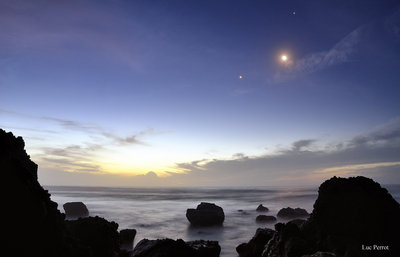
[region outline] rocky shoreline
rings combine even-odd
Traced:
[[[90,256],[109,257],[128,256],[145,257],[168,256],[215,257],[220,255],[221,249],[217,241],[209,241],[199,240],[186,242],[180,239],[140,240],[134,249],[129,249],[136,234],[135,229],[123,229],[118,232],[118,224],[100,217],[92,217],[84,203],[77,202],[64,205],[66,215],[60,212],[57,204],[50,200],[50,195],[38,182],[37,171],[38,167],[25,152],[23,139],[0,129],[0,167],[6,182],[6,223],[14,225],[6,228],[5,251],[13,253],[7,256]],[[318,198],[311,214],[300,208],[284,208],[278,212],[277,217],[288,219],[288,223],[275,223],[275,229],[259,228],[249,242],[238,245],[236,249],[240,257],[286,257],[317,257],[400,256],[397,233],[400,229],[400,206],[385,189],[372,180],[364,177],[344,178],[333,177],[320,185]],[[188,209],[186,215],[192,226],[222,226],[225,218],[223,208],[211,203],[200,203],[196,209]],[[264,214],[270,210],[261,204],[256,211],[263,213],[256,218],[258,223],[276,222],[276,217]],[[373,245],[380,246],[373,249]]]

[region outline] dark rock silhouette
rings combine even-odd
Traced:
[[[277,232],[274,236],[268,243],[263,253],[262,257],[278,257],[285,256],[296,257],[300,257],[304,254],[308,253],[313,252],[309,242],[305,238],[305,236],[299,228],[294,222],[289,222],[285,224],[283,223],[278,223],[275,225],[275,229]]]
[[[210,203],[202,202],[202,203],[198,205],[196,209],[187,209],[186,216],[187,218],[193,226],[207,226],[222,225],[223,222],[225,218],[225,216],[222,208],[212,203]]]
[[[236,247],[236,251],[237,251],[240,257],[260,257],[265,247],[269,240],[273,237],[276,232],[274,230],[266,228],[258,228],[255,234],[251,240],[247,243],[243,243]]]
[[[162,239],[154,240],[142,239],[136,246],[131,254],[132,257],[218,257],[221,249],[216,241],[194,241],[186,243],[181,239],[176,240],[168,239]]]
[[[301,257],[336,257],[338,256],[333,253],[329,252],[317,252],[311,255],[304,255]]]
[[[47,190],[44,190],[38,181],[37,171],[38,167],[35,163],[31,161],[24,148],[25,144],[21,137],[15,137],[11,132],[7,133],[0,128],[0,169],[2,174],[3,188],[8,195],[5,196],[2,205],[7,207],[1,211],[5,215],[2,220],[6,222],[2,228],[2,232],[5,237],[2,242],[2,251],[10,253],[6,256],[71,256],[71,246],[64,225],[64,215],[59,212],[57,208],[57,204],[50,199],[50,195]],[[20,241],[23,237],[24,241]]]
[[[269,209],[261,204],[257,207],[256,211],[261,212],[265,212],[269,211]]]
[[[256,218],[256,222],[260,223],[275,222],[277,220],[276,217],[267,215],[258,215]]]
[[[363,177],[341,178],[334,177],[321,184],[318,197],[314,205],[314,209],[308,220],[299,226],[293,221],[284,224],[280,223],[274,225],[277,233],[268,243],[263,253],[263,257],[298,256],[317,254],[317,252],[331,252],[338,256],[349,257],[364,257],[381,256],[385,257],[400,256],[400,246],[398,242],[398,233],[400,229],[400,206],[387,191],[371,179]],[[378,250],[372,251],[362,250],[362,245],[374,245],[387,246],[390,250]]]
[[[288,208],[283,208],[278,212],[277,216],[281,218],[290,218],[305,217],[309,216],[309,213],[304,209],[299,208],[295,208],[287,207]]]
[[[66,225],[68,230],[74,238],[78,239],[78,242],[85,246],[89,249],[90,256],[107,257],[116,256],[119,251],[119,241],[118,224],[114,222],[110,222],[99,216],[93,217],[81,218],[77,220],[72,220],[66,221]]]
[[[80,202],[68,202],[63,205],[63,207],[65,212],[66,218],[70,219],[89,216],[89,212],[88,209],[84,203]]]
[[[38,183],[37,171],[38,167],[25,152],[23,139],[0,129],[0,169],[2,173],[3,188],[9,193],[2,204],[7,207],[7,211],[3,210],[5,223],[2,227],[3,238],[2,245],[2,252],[9,256],[23,257],[27,256],[54,257],[108,257],[127,256],[127,253],[119,250],[119,235],[116,230],[118,225],[98,217],[92,217],[65,222],[65,216],[57,208],[57,204],[50,199],[50,194]]]
[[[193,248],[196,252],[196,256],[199,257],[219,257],[221,251],[221,247],[220,247],[218,242],[216,241],[215,241],[195,240],[197,241],[190,241],[186,242],[186,244]]]
[[[135,229],[122,229],[124,230],[120,230],[119,234],[120,236],[120,245],[130,245],[131,248],[133,243],[133,242],[137,232]]]
[[[295,226],[296,224],[298,228],[301,229],[303,225],[306,221],[307,220],[301,219],[293,219],[295,220],[290,220],[290,222],[295,224]]]

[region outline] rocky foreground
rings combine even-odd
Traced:
[[[1,251],[9,256],[32,256],[121,257],[125,256],[142,257],[218,257],[221,249],[217,241],[188,241],[167,239],[153,240],[142,239],[133,250],[125,249],[124,245],[130,245],[137,231],[131,229],[118,231],[118,224],[99,217],[87,217],[69,221],[57,208],[57,204],[51,201],[49,193],[38,183],[37,166],[25,152],[23,139],[0,129],[0,167],[4,189],[3,196],[3,246]],[[319,195],[314,205],[314,211],[309,215],[301,209],[284,208],[277,216],[289,218],[302,217],[307,219],[295,219],[285,223],[277,223],[274,230],[260,228],[249,242],[238,245],[237,250],[240,257],[327,257],[400,256],[399,232],[400,228],[400,206],[385,189],[371,179],[360,177],[346,179],[335,177],[320,185]],[[203,202],[195,209],[188,210],[187,216],[192,225],[221,225],[224,220],[223,208]],[[90,213],[79,203],[63,207],[73,216],[86,216]],[[268,222],[275,217],[260,214],[260,221]],[[268,208],[261,206],[258,211],[267,212]]]
[[[285,223],[276,223],[275,230],[267,229],[258,229],[254,237],[247,243],[243,243],[237,247],[237,251],[241,257],[329,257],[348,257],[381,256],[393,257],[400,256],[400,218],[400,206],[385,189],[371,179],[363,177],[343,178],[334,177],[321,184],[318,197],[314,205],[314,209],[310,216],[307,220],[296,219]],[[285,209],[291,216],[294,210]],[[302,210],[297,213],[307,215]]]

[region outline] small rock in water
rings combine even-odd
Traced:
[[[67,219],[68,218],[74,218],[87,217],[89,216],[89,212],[88,209],[84,203],[80,202],[68,202],[63,205]]]
[[[257,207],[256,211],[262,212],[266,212],[270,210],[269,209],[261,204]]]
[[[258,215],[256,218],[256,222],[261,223],[269,222],[273,222],[277,220],[276,217],[272,216],[264,215]]]
[[[286,207],[288,208],[283,208],[278,212],[277,216],[281,218],[292,218],[301,217],[305,217],[309,216],[309,213],[304,209],[300,208],[296,208]]]

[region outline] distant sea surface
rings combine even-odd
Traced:
[[[86,204],[91,216],[99,216],[118,223],[119,229],[132,228],[137,229],[137,234],[134,242],[134,246],[143,238],[153,239],[168,238],[176,239],[181,238],[186,241],[203,239],[208,240],[217,240],[222,247],[221,256],[237,256],[236,246],[251,239],[258,227],[273,227],[275,223],[259,224],[255,222],[257,215],[263,214],[276,216],[277,212],[284,207],[299,207],[311,212],[318,193],[317,187],[282,188],[271,187],[267,188],[210,188],[129,188],[44,186],[52,194],[51,199],[59,204],[59,211],[64,212],[62,205],[67,202],[80,201]],[[204,228],[192,228],[185,215],[188,208],[195,208],[201,202],[210,202],[222,207],[225,214],[225,220],[222,227]],[[385,186],[396,200],[400,203],[400,185]],[[271,210],[266,213],[259,213],[255,210],[260,203]],[[287,221],[278,218],[278,223]]]

